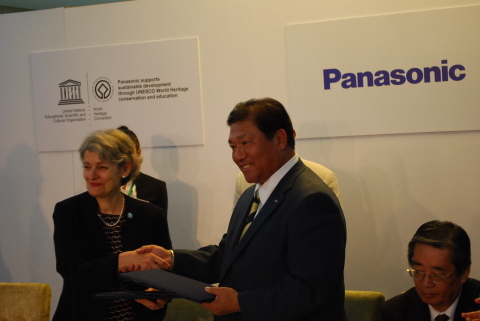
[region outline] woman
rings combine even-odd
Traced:
[[[116,129],[109,129],[95,132],[85,139],[79,149],[87,191],[56,204],[53,215],[54,225],[54,239],[58,273],[64,278],[63,288],[53,320],[67,321],[72,320],[162,320],[166,309],[152,311],[132,300],[101,300],[91,298],[94,293],[132,289],[132,285],[121,282],[117,276],[118,272],[127,270],[130,265],[138,266],[142,269],[157,268],[154,255],[137,254],[134,250],[145,244],[157,244],[170,249],[171,245],[165,211],[161,208],[149,203],[126,196],[121,192],[120,187],[138,174],[142,159],[137,155],[134,143],[125,133]]]

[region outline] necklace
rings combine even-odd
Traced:
[[[101,213],[99,212],[97,212],[97,214],[100,219],[106,226],[113,227],[117,225],[120,221],[123,215],[123,213],[125,202],[125,198],[122,194],[123,200],[122,206],[120,214],[116,222],[114,223],[109,223],[105,221],[102,217]]]

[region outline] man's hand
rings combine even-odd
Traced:
[[[169,270],[171,269],[171,265],[163,259],[155,254],[146,252],[144,253],[138,253],[134,251],[121,252],[118,258],[118,271],[122,272],[131,271],[135,271],[151,269],[164,269]]]
[[[462,313],[462,317],[466,319],[468,321],[480,321],[480,309],[479,311],[464,313]],[[475,301],[475,303],[480,304],[480,298],[477,298]]]
[[[206,292],[210,293],[216,296],[215,300],[211,302],[200,304],[212,312],[216,315],[224,315],[233,313],[241,311],[238,300],[238,292],[232,288],[222,287],[205,287]]]

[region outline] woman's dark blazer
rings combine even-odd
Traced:
[[[92,294],[99,292],[113,291],[118,281],[118,254],[109,254],[109,249],[103,227],[103,223],[97,215],[98,207],[96,199],[86,192],[56,203],[53,215],[54,227],[54,237],[57,271],[64,279],[63,288],[53,320],[67,321],[72,320],[102,320],[104,311],[108,303],[104,300],[92,299]],[[171,249],[171,242],[166,217],[164,210],[147,202],[125,196],[125,211],[127,221],[121,232],[124,251],[134,250],[146,244],[155,244]],[[138,320],[161,320],[165,313],[164,309],[157,311],[152,311],[135,302],[133,308]]]

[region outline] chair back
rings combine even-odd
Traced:
[[[372,291],[345,291],[345,308],[348,321],[381,321],[380,306],[385,300],[384,293]],[[168,304],[167,313],[164,321],[213,321],[213,314],[199,304],[185,299],[175,299]]]
[[[48,284],[38,283],[0,283],[0,321],[50,321],[51,289]]]
[[[214,317],[213,313],[208,310],[199,304],[195,302],[184,299],[176,298],[178,299],[174,299],[168,304],[167,311],[164,321],[212,321]]]
[[[374,291],[351,291],[347,290],[345,293],[345,309],[347,316],[347,321],[381,321],[380,307],[385,301],[385,297],[383,293]]]

